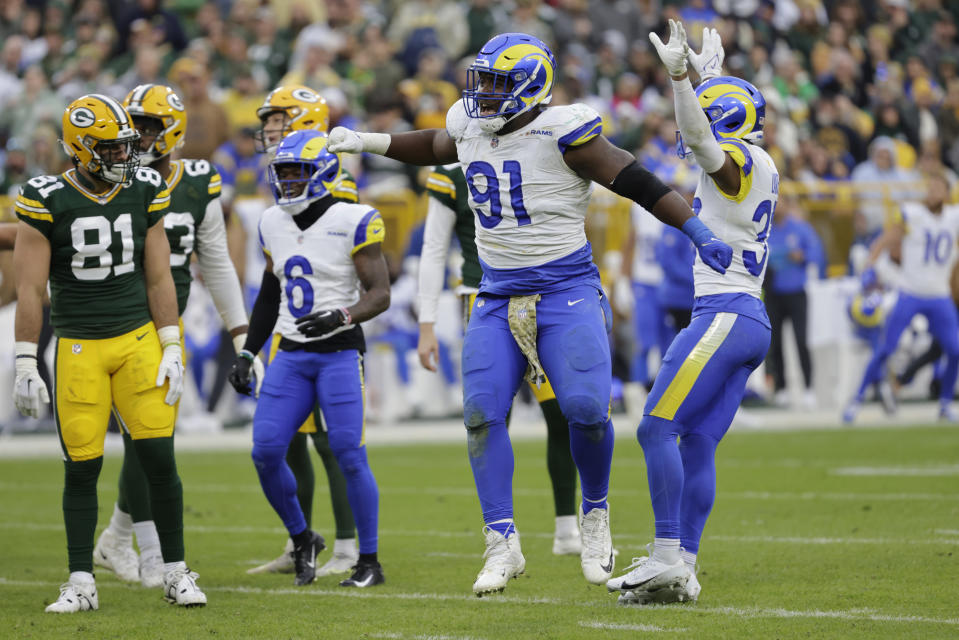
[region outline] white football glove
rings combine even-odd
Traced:
[[[178,325],[172,325],[159,328],[157,332],[163,349],[162,358],[158,370],[155,386],[160,387],[169,380],[169,388],[164,401],[169,405],[175,405],[181,395],[184,384],[184,370]]]
[[[38,371],[37,350],[37,344],[26,342],[16,342],[16,351],[14,401],[17,408],[22,415],[35,418],[39,417],[41,403],[50,403],[50,398],[47,388]]]
[[[338,126],[329,133],[327,144],[327,150],[336,153],[351,153],[355,154],[365,152],[373,153],[381,155],[385,154],[391,142],[390,134],[374,133],[363,133],[354,131],[347,128]]]
[[[694,50],[690,49],[688,55],[689,61],[700,78],[700,82],[722,75],[722,65],[724,61],[725,54],[720,35],[715,28],[704,27],[701,52],[697,54]]]
[[[656,49],[670,76],[681,76],[687,72],[687,58],[689,51],[685,30],[681,22],[669,19],[670,33],[668,43],[664,44],[655,32],[649,32],[649,38]]]
[[[616,311],[620,314],[626,316],[631,316],[635,306],[635,300],[631,282],[629,278],[625,276],[619,276],[614,283],[613,292],[613,301]]]
[[[258,398],[260,390],[262,386],[265,373],[265,368],[262,359],[254,355],[252,366],[252,372],[254,376],[254,397]],[[235,353],[239,354],[244,348],[247,336],[246,332],[233,337]]]

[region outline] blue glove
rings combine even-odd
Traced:
[[[732,248],[716,237],[706,225],[696,217],[692,217],[684,223],[681,230],[692,240],[696,247],[700,257],[706,265],[721,274],[725,274],[727,268],[731,264],[732,256]]]
[[[878,285],[878,277],[874,268],[870,267],[861,272],[861,283],[863,290],[867,291]]]

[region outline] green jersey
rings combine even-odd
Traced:
[[[183,314],[187,304],[192,278],[190,263],[196,245],[197,231],[203,222],[207,212],[207,206],[221,195],[221,178],[215,168],[206,160],[191,160],[185,159],[171,162],[171,172],[167,180],[170,193],[170,207],[164,218],[164,224],[170,247],[171,254],[170,263],[177,294],[179,316]]]
[[[461,167],[458,163],[436,167],[428,177],[426,185],[428,195],[455,212],[456,216],[454,230],[460,245],[463,259],[462,272],[463,285],[467,287],[478,288],[482,277],[482,271],[479,261],[475,240],[474,215],[469,206],[467,184]]]
[[[22,187],[15,203],[15,211],[19,219],[40,231],[49,240],[51,250],[50,263],[51,323],[58,337],[88,339],[110,338],[129,332],[151,320],[146,291],[143,256],[147,230],[162,219],[170,201],[169,191],[162,177],[153,169],[141,166],[129,186],[116,185],[106,194],[94,194],[81,185],[74,168],[57,176],[46,175],[33,178]]]

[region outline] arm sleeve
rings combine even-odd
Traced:
[[[147,171],[153,172],[156,176],[160,178],[160,186],[156,187],[155,194],[152,199],[147,208],[148,218],[148,226],[152,226],[163,219],[164,215],[168,212],[171,198],[169,187],[159,174],[152,169],[146,168]]]
[[[709,174],[718,171],[723,165],[725,161],[725,154],[709,128],[709,123],[687,77],[680,81],[672,81],[677,124],[684,139],[692,151],[698,164]]]
[[[258,295],[254,304],[250,319],[248,332],[244,348],[255,355],[260,351],[273,330],[279,314],[279,305],[281,301],[280,281],[273,273],[265,270]]]
[[[382,243],[385,238],[385,226],[381,216],[377,210],[372,209],[362,217],[354,232],[353,245],[351,252],[351,256],[355,255],[358,251],[365,247],[375,243]]]
[[[196,232],[197,238],[196,254],[204,281],[211,295],[225,327],[230,330],[248,323],[246,316],[240,283],[227,249],[227,240],[222,208],[219,198],[214,198],[207,204],[205,216]]]
[[[436,322],[439,295],[443,288],[446,258],[456,218],[455,212],[437,199],[430,197],[428,203],[428,210],[425,224],[424,241],[419,266],[417,299],[419,311],[419,322]]]

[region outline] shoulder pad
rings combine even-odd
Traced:
[[[451,138],[455,141],[461,140],[470,121],[469,116],[467,115],[463,99],[460,99],[450,107],[447,114],[446,121],[446,129]]]

